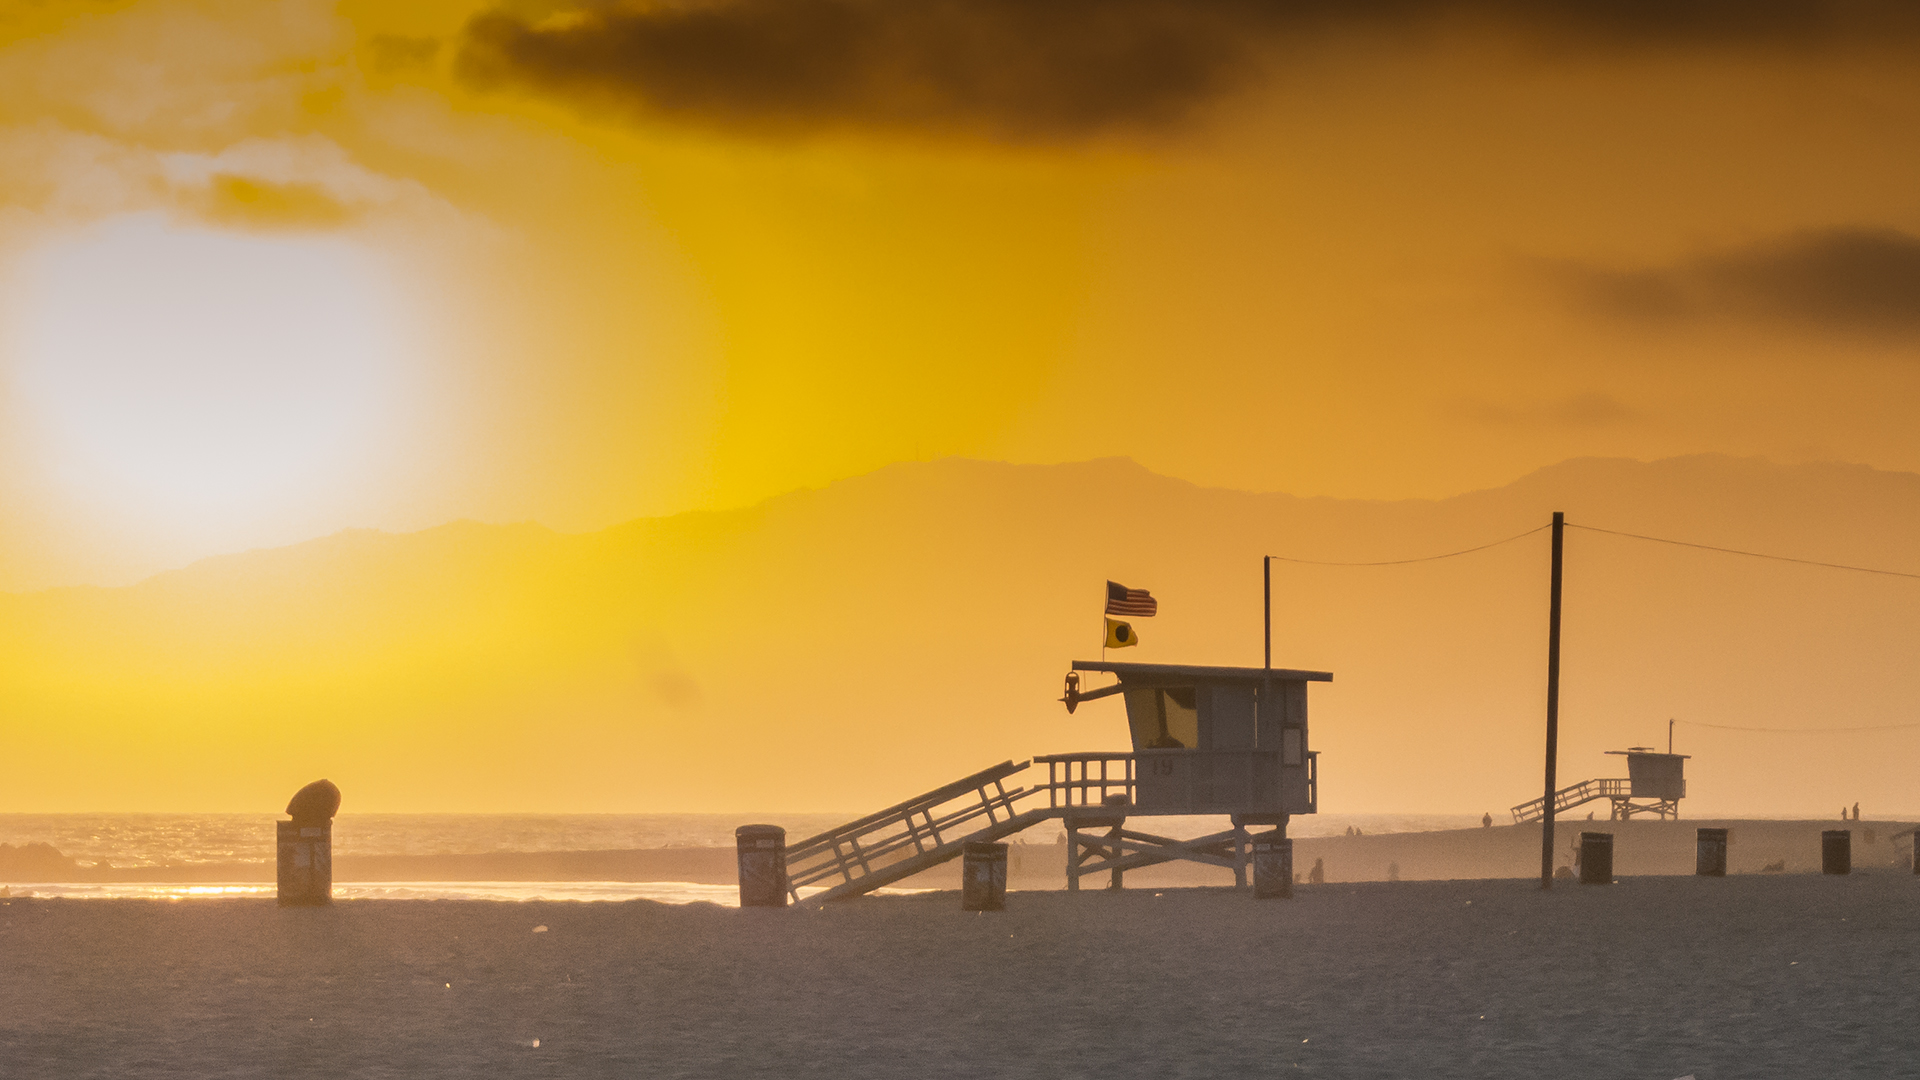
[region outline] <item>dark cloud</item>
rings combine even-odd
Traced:
[[[1841,0],[1556,0],[871,0],[681,0],[651,3],[588,3],[532,16],[503,8],[475,17],[462,34],[455,69],[470,84],[485,88],[519,87],[616,112],[756,130],[810,130],[835,127],[978,132],[1024,139],[1072,139],[1113,129],[1160,129],[1173,126],[1255,74],[1274,49],[1336,32],[1422,33],[1451,26],[1524,35],[1559,45],[1600,48],[1763,44],[1805,48],[1844,38],[1910,40],[1920,26],[1920,6]]]
[[[581,12],[559,21],[535,24],[501,13],[482,16],[467,26],[456,68],[466,80],[482,86],[514,84],[624,111],[752,129],[878,128],[893,129],[972,129],[1042,139],[1124,126],[1164,126],[1230,87],[1246,67],[1249,44],[1235,33],[1247,4],[1136,0],[734,0],[727,2]]]
[[[1582,301],[1611,316],[1640,323],[1667,324],[1713,319],[1781,321],[1824,330],[1905,334],[1920,332],[1920,237],[1888,229],[1837,229],[1803,234],[1751,247],[1708,254],[1673,267],[1622,271],[1578,267],[1563,270],[1564,280]]]

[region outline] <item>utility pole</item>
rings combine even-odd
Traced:
[[[1564,513],[1556,511],[1552,515],[1550,598],[1546,716],[1545,783],[1541,864],[1541,889],[1552,889],[1554,851],[1558,710],[1563,564]]]
[[[1271,556],[1265,556],[1263,560],[1263,616],[1264,636],[1263,667],[1270,672],[1271,666],[1271,642],[1272,638],[1271,615]]]
[[[1263,664],[1264,675],[1256,710],[1257,721],[1256,733],[1262,726],[1274,731],[1278,728],[1270,726],[1264,711],[1272,706],[1273,692],[1271,671],[1272,613],[1271,586],[1271,556],[1264,556],[1263,561],[1263,625],[1264,631]]]

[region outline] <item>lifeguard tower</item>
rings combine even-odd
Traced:
[[[1655,815],[1663,820],[1679,818],[1679,802],[1686,794],[1684,763],[1691,755],[1659,752],[1650,747],[1632,747],[1626,750],[1605,753],[1627,758],[1628,778],[1590,779],[1559,790],[1554,796],[1556,814],[1587,802],[1605,798],[1611,802],[1610,820],[1625,821],[1636,815]],[[1543,797],[1512,807],[1515,824],[1523,824],[1538,820],[1543,816],[1545,801]]]
[[[968,841],[997,840],[1044,822],[1061,819],[1067,829],[1067,888],[1078,891],[1083,876],[1107,873],[1109,888],[1121,888],[1125,871],[1179,859],[1230,868],[1239,884],[1245,885],[1251,825],[1284,831],[1291,816],[1317,810],[1317,757],[1308,740],[1307,683],[1331,681],[1330,673],[1298,670],[1076,661],[1066,679],[1066,709],[1113,695],[1123,699],[1132,750],[1060,754],[1001,764],[787,847],[788,889],[796,902],[806,887],[824,888],[806,898],[815,903],[869,892],[956,857]],[[1231,828],[1185,841],[1125,827],[1137,816],[1227,816]],[[1045,785],[1007,788],[1008,779],[1038,763],[1048,766]],[[1082,688],[1085,676],[1112,676],[1112,684]]]
[[[1293,670],[1081,661],[1073,664],[1065,699],[1070,712],[1081,703],[1112,695],[1123,696],[1133,750],[1124,754],[1083,753],[1036,757],[1049,766],[1049,796],[1063,807],[1069,847],[1068,888],[1076,890],[1083,875],[1108,871],[1116,889],[1125,870],[1178,858],[1232,866],[1243,884],[1248,825],[1285,829],[1291,815],[1317,811],[1317,755],[1308,745],[1306,683],[1332,680],[1330,673]],[[1127,817],[1227,815],[1233,828],[1186,842],[1124,828]],[[1081,691],[1081,673],[1111,673],[1118,681],[1100,689]],[[1105,836],[1085,837],[1082,830],[1106,827]]]

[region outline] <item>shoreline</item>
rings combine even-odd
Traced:
[[[1783,863],[1787,875],[1819,871],[1820,833],[1841,826],[1853,832],[1853,865],[1861,871],[1911,868],[1913,821],[1834,822],[1810,820],[1718,819],[1575,822],[1556,822],[1556,863],[1568,866],[1581,831],[1614,833],[1616,875],[1623,877],[1690,875],[1693,871],[1696,827],[1728,828],[1730,832],[1728,866],[1730,875],[1758,874],[1769,863]],[[339,885],[424,882],[675,883],[721,886],[736,883],[735,851],[731,846],[594,851],[512,852],[429,855],[334,856],[334,881]],[[1319,859],[1328,882],[1505,880],[1537,877],[1540,833],[1537,825],[1296,838],[1294,868],[1304,876]],[[273,883],[275,869],[270,861],[139,867],[80,867],[47,848],[0,848],[0,885],[204,885]],[[1036,891],[1065,888],[1065,850],[1063,844],[1015,842],[1009,845],[1009,889]],[[1176,862],[1128,872],[1126,881],[1141,887],[1230,884],[1231,870]],[[899,882],[907,889],[951,888],[959,875],[957,860]],[[1058,831],[1045,824],[1033,830],[1037,837]]]

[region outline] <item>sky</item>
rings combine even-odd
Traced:
[[[1493,486],[1570,456],[1716,453],[1920,468],[1911,424],[1920,287],[1917,19],[1882,4],[1535,5],[1411,0],[1365,7],[1310,2],[723,0],[690,4],[306,0],[15,0],[0,14],[0,589],[125,583],[208,554],[297,541],[352,526],[413,530],[461,518],[586,530],[649,514],[736,506],[902,461],[956,455],[1038,464],[1119,455],[1203,485],[1368,498],[1437,497]]]
[[[1130,458],[1150,474],[1215,489],[1356,500],[1437,500],[1495,488],[1580,458],[1846,463],[1900,486],[1920,463],[1920,141],[1920,13],[1873,0],[1523,3],[1506,0],[340,0],[0,0],[0,595],[33,617],[8,632],[45,638],[13,665],[14,735],[38,723],[55,758],[176,723],[239,736],[329,677],[308,638],[360,655],[347,610],[383,610],[386,564],[370,558],[349,604],[333,570],[277,583],[314,625],[253,613],[239,584],[32,598],[58,586],[127,586],[213,556],[473,521],[583,537],[646,517],[739,510],[909,463],[964,459],[1037,467]],[[631,698],[666,717],[681,705],[618,680],[681,676],[665,614],[639,638],[624,614],[565,629],[607,599],[531,557],[510,565],[531,619],[462,578],[472,624],[421,600],[328,702],[365,712],[368,747],[409,717],[458,726],[468,707],[498,711],[492,764],[566,710],[544,682],[507,689],[523,646],[544,678],[610,648],[619,692],[582,709],[617,727]],[[899,553],[847,561],[892,510],[874,510],[779,556],[823,574],[876,573]],[[747,623],[688,600],[707,686],[754,640]],[[1008,664],[1007,701],[1058,657],[983,649]],[[799,679],[832,669],[835,641],[823,635],[785,656]],[[769,683],[728,707],[759,717],[786,687]],[[1537,693],[1531,661],[1501,685],[1513,704]],[[623,595],[646,595],[644,571],[615,561]],[[1797,541],[1851,560],[1846,538],[1808,534]],[[1897,679],[1864,695],[1879,710],[1905,701]],[[177,598],[161,628],[144,623],[153,595]],[[516,810],[570,798],[563,785],[527,794]],[[890,650],[920,637],[859,623]],[[729,545],[770,535],[749,512]]]

